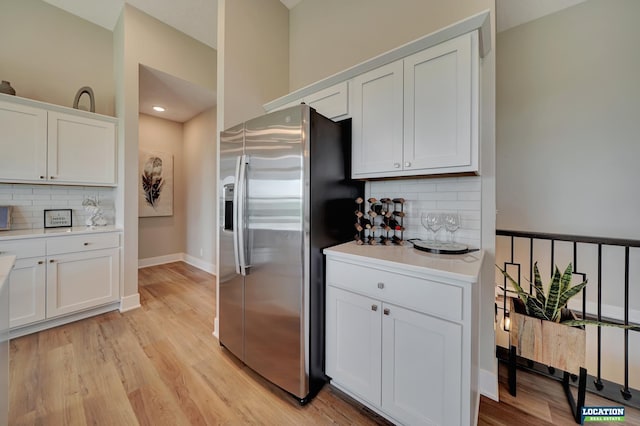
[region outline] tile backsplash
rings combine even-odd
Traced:
[[[467,177],[451,177],[420,179],[411,179],[376,181],[367,182],[365,192],[365,199],[372,197],[379,199],[387,197],[392,198],[402,197],[406,200],[404,210],[407,215],[404,219],[405,239],[416,238],[431,238],[432,234],[421,225],[421,212],[458,212],[461,220],[461,226],[455,233],[455,241],[467,244],[472,247],[479,247],[481,235],[481,176],[471,176]],[[442,228],[437,235],[442,240],[447,237],[446,231]]]
[[[88,216],[81,203],[87,198],[97,198],[104,213],[104,217],[110,225],[114,224],[115,216],[115,188],[97,187],[14,184],[0,184],[0,205],[13,206],[12,213],[12,222],[11,229],[17,230],[22,229],[39,229],[44,227],[44,209],[72,209],[73,226],[84,226]]]

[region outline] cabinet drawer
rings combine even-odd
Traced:
[[[51,255],[90,250],[94,250],[117,247],[119,246],[119,233],[106,233],[104,234],[91,234],[78,236],[68,237],[53,238],[47,241],[47,255]]]
[[[0,242],[0,252],[15,255],[17,259],[36,257],[40,257],[45,255],[45,241],[41,239],[35,240],[19,240],[7,242]]]
[[[327,264],[327,284],[338,287],[421,312],[456,321],[463,321],[463,289],[459,287],[397,273],[330,260]]]

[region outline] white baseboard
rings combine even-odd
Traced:
[[[176,253],[172,254],[142,259],[138,260],[138,269],[159,265],[181,261],[191,265],[214,275],[216,274],[216,269],[215,264],[208,262],[194,256],[184,253]]]
[[[478,385],[480,393],[486,397],[493,399],[495,401],[499,401],[498,380],[497,373],[482,369],[479,369]],[[496,361],[496,372],[497,370],[497,359]]]
[[[175,253],[173,254],[141,259],[138,259],[138,267],[139,269],[152,266],[175,262],[183,260],[183,253]]]
[[[218,318],[217,315],[214,319],[214,327],[213,336],[219,339],[219,327]]]
[[[110,303],[110,304],[71,314],[60,317],[57,317],[51,320],[46,320],[38,323],[16,328],[10,330],[9,335],[11,339],[41,331],[54,327],[109,312],[114,311],[118,309],[118,302]]]
[[[184,262],[195,267],[212,274],[215,275],[216,271],[215,265],[213,263],[207,262],[203,260],[185,253],[182,253]]]
[[[126,312],[141,307],[140,301],[140,297],[139,293],[135,293],[135,294],[127,296],[121,297],[120,308],[120,312]]]

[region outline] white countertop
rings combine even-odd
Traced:
[[[31,229],[27,230],[0,231],[0,241],[5,241],[18,239],[49,237],[87,234],[123,231],[121,228],[114,226],[96,226],[92,227],[82,226],[83,227],[63,228]]]
[[[11,255],[0,255],[0,291],[5,284],[6,279],[13,267],[15,260],[15,256]]]
[[[415,249],[411,246],[358,245],[354,242],[350,242],[328,248],[323,251],[325,255],[347,259],[357,262],[370,262],[373,258],[376,264],[385,264],[391,267],[400,267],[406,270],[410,270],[420,273],[428,273],[434,275],[473,283],[477,282],[481,267],[484,253],[482,250],[460,255],[451,255],[433,254]]]

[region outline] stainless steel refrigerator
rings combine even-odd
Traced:
[[[363,182],[350,181],[350,122],[336,123],[324,117],[308,106],[303,104],[251,120],[221,133],[218,194],[220,206],[219,240],[219,342],[253,370],[305,403],[316,394],[326,380],[324,372],[324,260],[322,249],[354,238],[354,199],[364,193]]]

